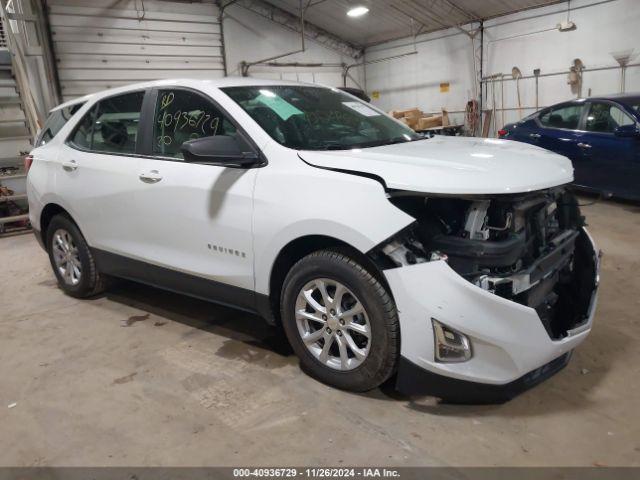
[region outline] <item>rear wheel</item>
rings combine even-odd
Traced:
[[[104,281],[97,269],[95,261],[87,244],[79,229],[69,217],[60,214],[53,217],[47,229],[46,243],[51,264],[59,285],[67,294],[79,298],[88,297],[99,293],[104,290]]]
[[[385,287],[358,262],[346,255],[337,252],[325,250],[309,254],[294,265],[285,279],[281,301],[281,315],[285,332],[305,371],[323,382],[346,390],[363,391],[377,387],[393,374],[399,353],[399,327],[395,305]]]

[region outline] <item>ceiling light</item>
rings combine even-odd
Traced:
[[[347,15],[351,17],[359,17],[369,12],[369,8],[368,8],[364,6],[356,6],[347,11]]]

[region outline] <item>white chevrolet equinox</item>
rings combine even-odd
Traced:
[[[90,95],[61,105],[52,111],[31,153],[28,186],[31,224],[48,255],[60,286],[69,296],[86,297],[100,293],[108,277],[121,277],[253,312],[282,327],[304,370],[325,383],[347,390],[366,391],[394,377],[398,391],[407,394],[429,394],[455,402],[500,402],[560,371],[591,329],[596,301],[599,260],[574,196],[564,188],[574,178],[571,163],[562,156],[522,143],[491,139],[448,137],[424,138],[376,108],[336,89],[292,82],[229,78],[220,80],[173,80],[138,84]]]

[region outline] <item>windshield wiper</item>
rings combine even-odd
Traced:
[[[409,139],[403,136],[401,137],[396,137],[386,140],[380,140],[350,144],[328,143],[320,144],[317,149],[320,150],[347,150],[361,148],[367,148],[403,143],[424,139],[421,137]]]
[[[318,150],[348,150],[354,148],[358,148],[351,145],[340,144],[334,143],[328,143],[324,144],[321,144],[318,148]]]
[[[408,139],[404,137],[396,137],[386,140],[371,142],[365,145],[364,143],[361,147],[374,147],[390,145],[402,143],[406,143],[417,140],[420,138],[412,139]]]

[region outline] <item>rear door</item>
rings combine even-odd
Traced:
[[[590,176],[584,180],[586,185],[607,192],[623,196],[637,196],[640,179],[640,143],[637,137],[619,137],[615,135],[615,129],[619,126],[636,124],[636,120],[619,106],[613,102],[605,101],[591,101],[588,105],[588,111],[585,122],[586,133],[580,144],[583,156],[583,162],[591,166]]]
[[[136,153],[139,141],[139,123],[145,90],[140,90],[105,98],[96,103],[80,120],[61,149],[55,169],[56,190],[92,247],[124,255],[134,249],[136,225],[132,221],[132,213],[136,208],[133,198],[138,184],[139,159]]]
[[[536,144],[536,134],[540,128],[535,120],[533,116],[524,119],[513,125],[507,138],[508,139],[532,144]]]
[[[544,111],[537,117],[537,122],[540,127],[536,135],[532,136],[537,145],[555,152],[564,155],[573,160],[579,158],[581,152],[577,144],[583,133],[579,130],[584,110],[584,103],[571,103],[553,107]]]
[[[238,306],[252,308],[254,283],[253,276],[253,241],[252,234],[253,190],[257,169],[242,169],[184,162],[180,147],[186,140],[215,135],[243,135],[238,126],[211,98],[196,90],[172,87],[168,89],[154,89],[145,104],[145,157],[140,159],[131,201],[135,207],[127,212],[135,226],[134,256],[148,263],[207,280],[204,289],[197,285],[197,279],[173,278],[164,273],[165,286],[203,297],[222,296],[230,299]],[[171,282],[180,282],[173,287]]]

